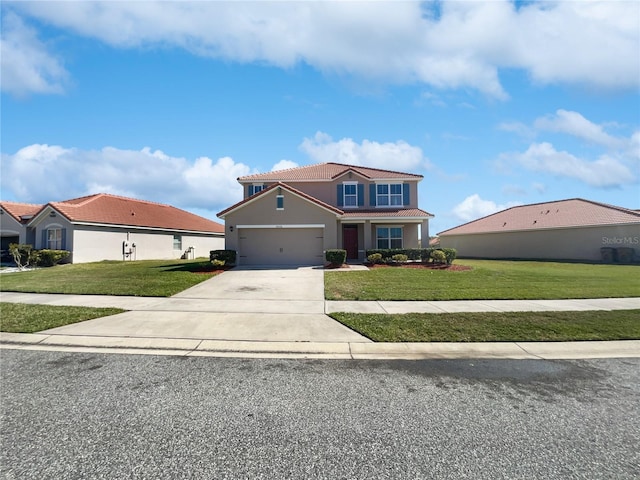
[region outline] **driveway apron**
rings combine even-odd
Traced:
[[[144,308],[116,315],[51,329],[41,333],[69,335],[200,339],[205,340],[315,342],[370,342],[365,338],[345,327],[324,314],[324,273],[321,267],[254,268],[237,267],[205,281],[170,298],[160,299]]]

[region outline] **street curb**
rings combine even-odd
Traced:
[[[467,359],[528,359],[547,360],[603,358],[640,358],[640,340],[572,342],[514,342],[416,343],[294,342],[229,341],[219,340],[121,337],[97,337],[61,335],[0,333],[0,349],[78,352],[210,357],[265,358],[300,359],[309,358],[328,359],[381,360]]]

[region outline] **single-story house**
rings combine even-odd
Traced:
[[[422,175],[330,162],[240,177],[238,181],[243,187],[244,199],[219,213],[219,217],[225,220],[226,230],[225,236],[226,248],[237,251],[239,265],[323,265],[326,249],[345,249],[349,260],[363,260],[367,249],[418,248],[420,238],[429,238],[428,221],[434,216],[418,207],[418,184],[422,179]]]
[[[456,248],[459,257],[472,258],[511,259],[529,259],[620,262],[627,263],[640,259],[640,211],[577,198],[512,207],[496,213],[438,233],[441,247]]]
[[[14,202],[0,202],[0,231],[3,252],[7,250],[10,243],[32,244],[35,249],[60,249],[71,251],[70,262],[81,263],[105,260],[137,260],[191,258],[199,256],[208,256],[210,251],[224,248],[224,226],[218,223],[174,207],[164,204],[101,193],[93,195],[42,205],[23,204]]]

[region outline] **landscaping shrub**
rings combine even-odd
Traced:
[[[441,250],[435,250],[431,252],[431,258],[434,263],[438,264],[442,264],[446,263],[446,257],[445,253]]]
[[[452,248],[441,248],[443,249],[439,249],[444,253],[446,260],[447,265],[451,265],[457,256],[457,252],[456,249]]]
[[[70,252],[65,250],[58,250],[45,249],[37,251],[37,258],[35,262],[37,266],[48,267],[54,266],[63,260],[70,256]]]
[[[236,257],[237,255],[235,250],[214,250],[210,252],[210,260],[212,263],[216,260],[225,262],[224,264],[232,265],[236,263]]]
[[[378,264],[383,262],[383,259],[382,254],[378,253],[374,253],[367,256],[367,258],[368,262],[372,264]]]
[[[432,259],[431,255],[435,250],[436,249],[429,247],[431,248],[425,248],[421,250],[421,260],[423,263],[427,263],[431,261]]]
[[[420,261],[427,263],[431,258],[431,252],[435,249],[431,248],[412,248],[408,249],[371,249],[366,251],[367,260],[372,255],[377,254],[381,255],[382,262],[388,263],[393,261],[393,256],[399,254],[407,256],[407,261]]]
[[[395,263],[406,263],[408,260],[408,256],[405,254],[396,254],[392,256],[392,261]]]
[[[225,260],[214,259],[211,263],[216,267],[223,267],[225,264],[226,263]]]
[[[329,249],[331,250],[326,250],[325,254],[325,258],[327,262],[328,262],[332,265],[341,265],[345,263],[347,254],[346,250],[340,249]]]

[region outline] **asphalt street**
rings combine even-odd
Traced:
[[[561,361],[529,360],[469,360],[365,361],[208,358],[5,350],[1,351],[1,475],[3,479],[285,479],[636,479],[640,477],[640,358]]]

